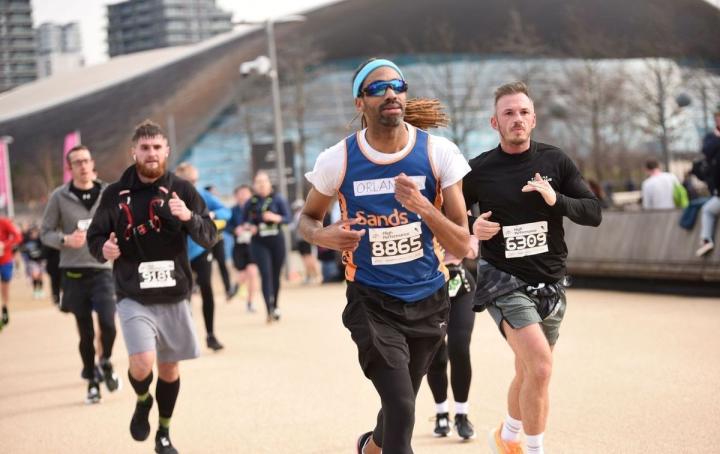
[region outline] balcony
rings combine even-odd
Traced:
[[[31,7],[29,2],[11,2],[9,6],[5,8],[7,12],[14,13],[31,13]]]

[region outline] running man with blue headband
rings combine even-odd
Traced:
[[[430,134],[422,129],[442,125],[443,116],[438,113],[437,104],[429,100],[407,101],[408,85],[400,69],[390,60],[373,59],[361,64],[353,79],[352,94],[364,128],[322,152],[306,177],[312,185],[299,221],[299,231],[308,242],[342,252],[346,266],[347,304],[341,318],[357,346],[360,365],[366,377],[371,380],[380,397],[382,406],[374,430],[359,437],[357,447],[358,454],[410,454],[415,414],[415,399],[423,377],[446,334],[450,306],[447,288],[448,273],[442,261],[442,248],[459,257],[465,256],[469,242],[466,209],[462,194],[462,178],[470,169],[456,145],[444,138]],[[336,196],[339,202],[343,219],[324,228],[321,221]]]

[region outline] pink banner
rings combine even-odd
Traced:
[[[72,178],[71,170],[67,162],[67,155],[70,150],[81,143],[81,139],[80,132],[76,130],[66,135],[64,143],[63,160],[62,159],[64,172],[63,173],[63,182],[65,183],[69,182]]]
[[[8,163],[6,160],[8,155],[7,150],[7,146],[5,142],[0,138],[0,209],[5,210],[7,209],[9,196],[10,196],[7,184],[8,179],[7,177]]]

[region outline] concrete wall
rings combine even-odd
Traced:
[[[700,259],[693,254],[699,245],[700,218],[699,217],[692,232],[679,227],[678,222],[681,215],[681,210],[647,212],[604,212],[602,224],[597,228],[579,226],[566,219],[565,224],[565,236],[569,251],[568,264],[568,274],[579,276],[606,277],[647,278],[706,282],[720,282],[720,247]]]

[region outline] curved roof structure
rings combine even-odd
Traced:
[[[360,60],[372,55],[445,53],[524,54],[551,57],[630,57],[658,56],[700,59],[720,65],[720,10],[701,0],[644,0],[634,2],[630,11],[625,0],[487,0],[480,2],[473,0],[403,0],[388,2],[381,0],[344,0],[304,13],[308,19],[302,23],[276,24],[277,47],[310,36],[326,60],[348,59]],[[202,134],[213,119],[238,96],[239,64],[267,52],[264,31],[255,27],[236,31],[193,46],[162,49],[115,58],[108,62],[30,84],[0,95],[0,135],[11,135],[15,139],[10,152],[17,198],[37,199],[58,183],[63,137],[72,130],[80,130],[85,144],[94,152],[101,176],[113,180],[129,162],[128,147],[133,126],[148,117],[168,128],[174,150],[184,150]]]

